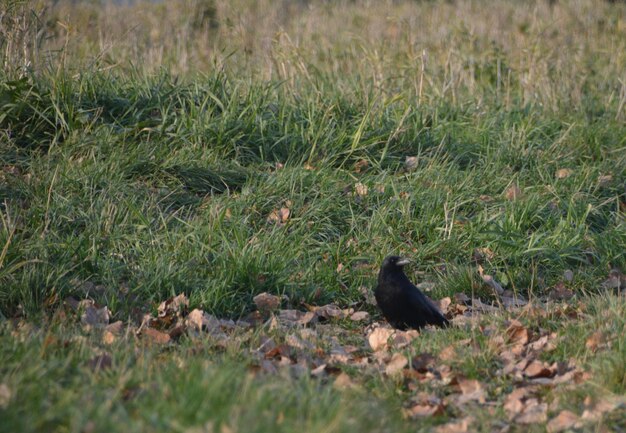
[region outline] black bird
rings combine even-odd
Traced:
[[[395,328],[403,330],[410,328],[418,329],[428,325],[434,325],[442,327],[447,326],[449,323],[436,306],[414,285],[410,281],[403,271],[403,267],[410,262],[406,259],[398,256],[389,256],[383,262],[378,277],[378,284],[374,292],[377,303],[388,322]]]

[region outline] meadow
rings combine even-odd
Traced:
[[[320,431],[489,431],[560,431],[555,420],[564,412],[576,431],[625,431],[626,347],[626,254],[626,4],[606,1],[323,1],[215,0],[124,3],[2,0],[0,7],[0,419],[0,431]],[[422,332],[405,345],[372,346],[371,334],[385,324],[367,299],[384,256],[394,253],[411,258],[409,277],[459,319],[453,329]],[[305,311],[329,304],[369,313],[366,321],[321,314],[305,326],[286,323],[284,311]],[[195,308],[222,320],[220,332],[173,334],[162,317],[188,324],[187,313]],[[266,292],[279,297],[280,306],[260,324],[238,326],[260,308],[254,297]],[[170,340],[144,337],[141,322],[150,313]],[[189,303],[165,315],[159,304],[182,293]],[[83,309],[108,309],[106,322],[85,318]],[[510,394],[521,388],[529,394],[511,403]],[[480,389],[465,393],[468,380],[480,381]],[[538,373],[528,369],[534,361],[546,364]],[[575,372],[567,385],[556,379]],[[341,347],[347,359],[331,358]],[[423,354],[439,360],[422,365]],[[107,323],[123,322],[114,333]],[[494,293],[494,280],[506,293]]]

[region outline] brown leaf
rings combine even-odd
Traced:
[[[472,258],[476,263],[480,264],[485,262],[486,261],[490,261],[494,259],[495,258],[495,254],[494,253],[491,249],[487,248],[475,248],[472,254]]]
[[[549,298],[555,300],[567,300],[571,299],[574,295],[573,291],[567,288],[563,282],[558,282],[552,289],[549,294]]]
[[[506,199],[510,201],[514,201],[520,198],[521,198],[522,192],[517,184],[512,184],[506,189],[504,194],[505,194]]]
[[[334,319],[343,319],[347,317],[352,314],[350,310],[344,310],[334,304],[329,304],[327,305],[318,307],[316,306],[309,306],[310,310],[314,312],[317,316],[327,320]]]
[[[290,214],[290,212],[289,208],[285,207],[282,208],[278,210],[273,210],[269,215],[267,219],[267,221],[271,223],[275,223],[281,225],[286,223],[289,218]]]
[[[141,335],[146,337],[151,341],[157,344],[166,344],[171,341],[171,337],[167,333],[161,332],[155,329],[151,328],[145,328],[141,330]]]
[[[354,166],[354,170],[356,173],[360,173],[366,171],[369,166],[369,162],[368,161],[364,159],[361,159],[357,161]]]
[[[485,402],[486,393],[484,389],[483,384],[477,380],[469,379],[458,378],[454,381],[461,394],[456,400],[457,404],[463,404],[469,401],[475,400],[481,403]]]
[[[280,310],[278,316],[280,323],[291,326],[301,325],[304,326],[317,322],[317,315],[313,312],[304,312],[296,310]]]
[[[281,301],[280,297],[263,292],[263,293],[256,295],[253,300],[258,310],[263,313],[269,313],[279,308]]]
[[[115,322],[110,324],[105,327],[105,330],[115,335],[119,335],[123,332],[124,328],[125,327],[123,322],[121,321],[117,321]]]
[[[598,182],[599,186],[604,187],[608,186],[613,180],[613,176],[610,174],[606,175],[602,175],[598,177]]]
[[[424,373],[428,371],[435,365],[436,361],[435,357],[429,353],[421,353],[413,358],[411,364],[412,368],[420,373]]]
[[[368,187],[362,183],[359,182],[354,185],[355,192],[357,196],[362,197],[363,197],[368,195]]]
[[[596,352],[605,342],[605,337],[602,331],[596,331],[590,336],[586,339],[585,347],[593,352]]]
[[[456,349],[454,345],[449,345],[440,351],[438,357],[443,361],[450,361],[456,359],[457,355],[456,354]]]
[[[418,158],[415,156],[406,156],[405,161],[405,168],[407,171],[411,171],[418,167]]]
[[[377,351],[382,350],[387,348],[389,338],[394,334],[394,330],[387,328],[375,328],[372,332],[368,337],[369,344],[373,351]]]
[[[506,333],[508,337],[508,341],[514,345],[519,345],[523,346],[527,344],[529,340],[529,332],[527,328],[523,326],[520,322],[516,320],[511,320],[508,329],[507,327]]]
[[[557,179],[563,179],[568,177],[573,174],[573,170],[572,170],[568,168],[564,168],[557,170],[555,175]]]
[[[157,309],[159,318],[172,317],[178,317],[184,312],[185,312],[189,305],[189,301],[184,293],[176,296],[172,297],[161,303]]]
[[[357,311],[350,316],[350,319],[353,321],[365,321],[369,319],[369,313],[364,311]]]
[[[474,419],[472,416],[468,416],[463,419],[449,422],[445,424],[439,426],[434,429],[434,433],[464,433],[469,431],[469,426],[473,423]]]
[[[450,297],[446,297],[444,298],[443,298],[438,301],[434,302],[441,312],[441,313],[445,315],[448,311],[448,309],[452,302]]]
[[[112,359],[109,354],[103,353],[105,354],[98,355],[89,360],[88,363],[89,368],[93,371],[104,370],[110,368],[112,365]]]
[[[399,372],[403,369],[408,365],[408,359],[403,354],[399,353],[394,353],[391,359],[387,365],[385,371],[386,374],[390,376],[395,374]]]
[[[352,380],[349,375],[344,372],[341,372],[336,378],[333,384],[335,388],[344,390],[347,389],[351,389],[356,388],[356,385]]]
[[[516,416],[523,411],[525,405],[524,402],[525,398],[529,395],[530,391],[528,388],[515,388],[510,394],[506,396],[503,407],[506,412],[508,413],[509,419],[513,419]]]
[[[545,403],[540,403],[535,399],[531,399],[526,402],[523,412],[515,418],[516,423],[524,424],[545,423],[547,420],[547,413],[548,405]]]
[[[524,370],[525,375],[530,378],[536,378],[543,377],[545,378],[552,377],[556,374],[556,370],[551,368],[545,363],[537,360],[533,360],[528,364]]]
[[[102,336],[102,340],[104,344],[109,345],[113,344],[117,338],[116,335],[111,332],[107,330],[105,330]]]
[[[479,274],[485,283],[493,289],[498,295],[502,295],[504,292],[504,288],[490,275],[484,273],[484,268],[480,265],[478,265],[478,270]]]
[[[563,410],[555,417],[549,421],[546,427],[549,433],[555,433],[563,431],[575,427],[579,420],[578,416],[572,412],[567,410]]]
[[[110,316],[110,312],[106,306],[101,308],[97,308],[93,305],[88,305],[83,312],[81,316],[81,323],[87,326],[97,328],[104,328],[109,322]]]
[[[195,309],[186,317],[185,322],[186,326],[190,329],[198,331],[207,331],[213,333],[220,331],[220,321],[213,316],[199,309]]]
[[[404,410],[405,415],[412,418],[427,417],[443,414],[445,407],[441,399],[434,395],[429,394],[422,392],[414,396],[412,399],[416,404],[407,409]]]
[[[415,338],[419,336],[419,331],[415,330],[411,330],[403,331],[397,330],[393,336],[391,343],[392,347],[397,348],[395,349],[400,349],[409,345]]]

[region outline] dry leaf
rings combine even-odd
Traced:
[[[441,405],[417,404],[406,410],[406,414],[412,418],[427,417],[443,414],[443,409]]]
[[[510,201],[514,201],[520,198],[521,198],[522,193],[520,189],[517,184],[511,184],[505,191],[505,195],[506,199]]]
[[[106,326],[109,322],[110,316],[110,312],[106,306],[101,308],[97,308],[93,305],[88,305],[83,312],[81,316],[81,323],[87,326],[97,328],[102,328]]]
[[[368,192],[368,187],[365,185],[359,182],[360,183],[356,183],[354,187],[356,195],[360,197],[362,197],[367,196]]]
[[[515,418],[515,422],[523,424],[545,423],[547,420],[547,413],[548,405],[545,403],[540,403],[535,399],[531,399],[526,402],[523,412]]]
[[[520,345],[522,346],[527,344],[529,340],[529,333],[527,328],[523,326],[520,322],[516,320],[511,320],[508,329],[507,327],[506,333],[508,337],[508,341],[514,345]]]
[[[333,384],[335,388],[344,390],[345,389],[352,389],[356,387],[356,385],[352,380],[349,375],[344,372],[341,372],[336,378]]]
[[[529,363],[524,370],[524,373],[527,377],[532,378],[544,377],[545,378],[552,377],[556,374],[556,370],[552,368],[545,363],[538,360],[534,360]]]
[[[354,170],[356,173],[360,173],[366,171],[369,166],[369,162],[368,161],[364,159],[361,159],[357,161],[354,166]]]
[[[102,340],[104,344],[109,345],[114,343],[117,338],[116,335],[111,332],[107,330],[105,330],[102,336]]]
[[[405,168],[407,171],[411,171],[418,167],[418,158],[414,156],[406,156],[405,161]]]
[[[317,321],[317,317],[316,313],[311,311],[307,312],[304,312],[296,310],[280,310],[278,314],[278,318],[280,323],[291,326],[302,325],[306,325],[314,323]]]
[[[450,297],[447,297],[443,298],[438,301],[434,302],[435,304],[444,315],[448,312],[448,309],[452,302]]]
[[[353,321],[364,321],[369,319],[369,313],[364,311],[357,311],[350,316],[350,319]]]
[[[449,422],[445,424],[439,426],[434,429],[435,433],[464,433],[469,431],[469,427],[473,422],[475,418],[468,416],[460,420]]]
[[[125,327],[123,322],[121,321],[117,321],[115,322],[110,324],[105,327],[105,330],[115,335],[119,335],[123,332],[124,328]]]
[[[168,299],[160,304],[158,308],[158,318],[172,317],[176,317],[180,316],[184,312],[185,312],[189,305],[189,301],[184,293]]]
[[[387,365],[385,369],[386,374],[391,376],[399,372],[403,369],[408,365],[408,359],[403,354],[399,353],[394,353],[391,359]]]
[[[549,298],[555,300],[567,300],[571,299],[574,295],[573,291],[567,288],[563,282],[558,282],[552,289],[549,294]]]
[[[445,361],[450,361],[455,359],[457,355],[456,354],[456,349],[453,345],[449,345],[440,351],[438,355],[440,360]]]
[[[279,308],[281,301],[280,297],[263,292],[253,298],[253,302],[254,302],[258,310],[263,313],[269,313]]]
[[[590,336],[586,339],[585,345],[590,351],[595,352],[604,344],[605,340],[605,339],[604,335],[602,331],[596,331]]]
[[[409,345],[415,338],[419,336],[419,331],[415,330],[399,331],[395,331],[391,344],[395,349],[400,349]]]
[[[412,368],[420,373],[424,373],[428,371],[435,365],[436,361],[435,357],[429,353],[421,353],[413,358],[411,364]]]
[[[373,351],[378,351],[386,348],[388,344],[388,340],[394,333],[393,329],[385,328],[375,328],[372,332],[368,337],[369,344]]]
[[[157,344],[166,344],[171,341],[171,337],[167,333],[161,332],[155,329],[151,328],[145,328],[141,331],[141,335],[146,337],[151,341]]]
[[[269,215],[267,219],[267,221],[271,223],[275,223],[281,225],[281,224],[285,224],[289,218],[290,214],[290,212],[289,208],[285,207],[282,208],[276,211],[276,209],[272,211]]]
[[[567,410],[563,410],[558,415],[548,422],[547,426],[547,431],[550,433],[555,433],[563,431],[575,427],[579,420],[578,416],[572,412]]]
[[[556,171],[556,178],[559,179],[563,179],[568,177],[573,174],[573,170],[567,168],[563,168]]]
[[[478,265],[478,270],[479,274],[485,283],[494,289],[494,290],[498,295],[502,295],[504,292],[504,288],[490,275],[484,273],[484,268],[480,265]]]
[[[457,404],[463,404],[469,401],[474,400],[484,404],[486,393],[482,384],[482,383],[477,380],[461,379],[457,379],[452,383],[456,382],[456,385],[461,393],[456,400]]]
[[[185,323],[187,327],[193,330],[200,331],[208,331],[214,333],[220,331],[220,321],[215,317],[199,309],[195,309],[185,318]]]
[[[605,187],[609,185],[613,180],[613,176],[609,174],[607,175],[602,175],[598,177],[598,183],[600,187]]]

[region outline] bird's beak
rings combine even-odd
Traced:
[[[406,265],[410,263],[410,260],[405,258],[402,258],[396,262],[396,265],[401,266],[402,266]]]

